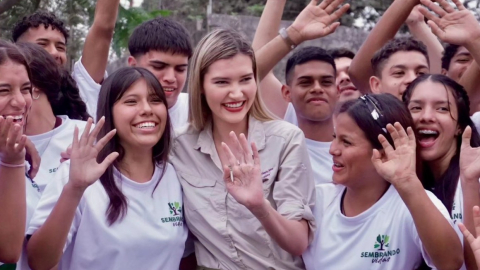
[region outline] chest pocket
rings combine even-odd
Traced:
[[[184,198],[184,202],[186,211],[197,211],[203,209],[208,209],[213,210],[214,205],[214,198],[218,196],[219,191],[215,192],[218,185],[215,179],[203,178],[189,174],[184,173],[180,171],[180,180],[185,195]]]

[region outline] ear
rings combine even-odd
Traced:
[[[137,65],[137,61],[133,56],[129,56],[127,60],[128,65],[131,67],[135,67]]]
[[[441,73],[443,75],[447,75],[447,71],[448,72],[446,69],[442,68]]]
[[[457,129],[455,133],[456,138],[458,136],[462,136],[463,133],[460,127],[458,126],[457,125]]]
[[[375,94],[380,94],[381,92],[381,82],[380,78],[379,78],[375,76],[371,76],[369,80],[369,83],[371,91],[372,92]]]
[[[285,101],[290,102],[291,102],[291,95],[290,97],[291,93],[290,88],[288,85],[282,85],[282,90],[281,88],[282,94],[282,95]]]

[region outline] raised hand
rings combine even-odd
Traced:
[[[418,23],[425,23],[424,20],[425,17],[424,16],[420,11],[420,5],[418,5],[413,8],[406,21],[404,22],[408,25],[410,25]]]
[[[0,161],[9,165],[23,165],[25,160],[25,145],[27,138],[25,135],[22,135],[22,127],[18,124],[13,124],[13,117],[9,116],[6,119],[0,116]]]
[[[99,178],[113,162],[118,156],[117,152],[110,153],[101,163],[97,163],[97,157],[100,151],[115,134],[116,130],[111,131],[101,139],[95,143],[97,136],[105,121],[105,120],[102,116],[91,133],[90,131],[92,124],[92,118],[88,119],[87,124],[83,133],[79,140],[78,135],[79,132],[77,127],[75,127],[70,160],[71,160],[70,167],[69,184],[76,188],[85,189],[99,179]]]
[[[349,8],[349,4],[347,4],[340,6],[343,0],[324,0],[318,6],[318,0],[312,0],[297,17],[290,28],[294,31],[289,32],[291,40],[297,44],[299,44],[304,41],[319,38],[333,33],[340,23],[335,21],[339,19]]]
[[[416,144],[414,132],[411,127],[408,127],[406,133],[404,128],[398,122],[393,125],[389,124],[386,127],[392,138],[394,143],[395,149],[392,146],[382,134],[377,137],[382,145],[385,156],[383,158],[379,151],[375,149],[373,150],[372,161],[374,166],[377,171],[384,179],[393,184],[396,188],[399,186],[412,179],[412,177],[416,177]]]
[[[230,132],[230,136],[234,144],[232,149],[222,142],[222,151],[227,160],[221,163],[225,174],[223,177],[228,191],[236,201],[251,210],[256,208],[264,204],[263,186],[262,184],[260,162],[258,151],[255,143],[252,143],[250,147],[244,134],[240,134],[240,139],[238,139],[234,132]]]
[[[436,5],[430,0],[420,0],[422,4],[429,8],[440,17],[438,17],[428,11],[423,7],[420,8],[420,12],[429,20],[428,24],[435,35],[444,42],[463,46],[467,46],[468,42],[478,41],[480,38],[480,26],[473,14],[463,6],[463,4],[458,0],[453,0],[458,9],[459,10],[454,9],[446,0],[436,0],[441,6]]]
[[[473,236],[462,223],[459,223],[458,225],[465,238],[468,242],[474,254],[477,266],[480,266],[480,209],[478,206],[474,206],[473,209],[473,216],[475,228],[476,233],[477,237]]]
[[[37,174],[40,167],[41,159],[41,158],[35,146],[31,140],[27,138],[26,141],[25,146],[26,152],[30,155],[31,159],[30,169],[28,172],[29,176],[33,179],[36,175]]]
[[[462,137],[462,141],[460,153],[460,172],[463,179],[467,179],[473,181],[479,181],[480,177],[480,147],[472,148],[470,143],[471,139],[472,132],[471,127],[468,126],[464,131]]]

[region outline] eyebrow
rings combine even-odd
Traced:
[[[471,57],[471,54],[468,52],[463,52],[461,53],[460,53],[456,55],[457,57],[460,56],[466,56]]]
[[[169,66],[171,65],[162,61],[156,60],[150,60],[152,61],[148,61],[152,64],[161,65]],[[181,64],[179,65],[175,66],[177,67],[185,67],[189,65],[187,64]]]
[[[302,76],[298,78],[297,79],[297,80],[306,79],[314,79],[315,76],[311,75],[305,75],[307,76]],[[319,77],[322,79],[332,79],[336,78],[332,75],[323,75]]]
[[[3,83],[5,84],[0,84],[0,87],[10,87],[10,84],[9,84]]]
[[[448,101],[436,101],[433,103],[437,105],[440,104],[450,104],[450,102]],[[421,100],[411,100],[410,103],[425,104],[423,103],[426,103]]]

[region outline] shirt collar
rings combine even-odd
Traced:
[[[249,120],[248,141],[256,144],[258,151],[264,150],[266,143],[265,132],[264,127],[264,123],[258,120],[253,117],[249,116]],[[196,145],[195,144],[194,149],[199,150],[203,153],[212,155],[214,151],[216,151],[213,139],[212,126],[212,122],[210,119],[206,124],[204,128],[199,134]]]

